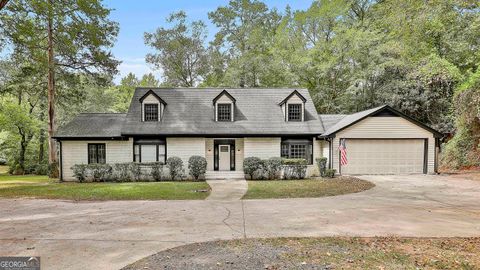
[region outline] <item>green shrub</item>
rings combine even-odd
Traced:
[[[2,165],[2,166],[7,164],[7,160],[4,158],[0,157],[0,165]]]
[[[267,178],[271,180],[274,179],[278,179],[279,176],[281,172],[282,166],[282,159],[278,157],[272,157],[265,161],[264,162],[264,167],[266,172]]]
[[[130,163],[117,163],[113,166],[115,174],[114,172],[114,174],[115,180],[120,182],[125,181],[130,181],[129,170]]]
[[[87,177],[87,165],[85,164],[75,164],[75,165],[71,167],[71,169],[73,172],[74,177],[81,183],[85,181]]]
[[[307,165],[307,160],[303,159],[282,159],[284,174],[284,179],[303,179],[306,177]]]
[[[87,165],[87,169],[92,177],[94,182],[97,182],[104,181],[102,182],[109,181],[111,177],[112,167],[108,164],[103,164],[94,163]]]
[[[49,168],[48,164],[37,164],[35,168],[34,173],[37,175],[48,175],[49,173]]]
[[[205,174],[207,167],[207,162],[205,158],[201,156],[191,156],[188,161],[188,165],[189,173],[196,181],[201,175]]]
[[[251,179],[254,179],[255,174],[260,170],[262,170],[263,166],[262,161],[260,158],[256,157],[247,157],[246,159],[245,157],[243,164],[244,172],[245,174],[250,176]]]
[[[333,178],[335,176],[336,170],[334,169],[326,169],[325,172],[325,177],[329,178]]]
[[[327,162],[327,158],[325,157],[321,157],[316,159],[317,166],[319,170],[320,175],[321,177],[325,177],[325,174]]]
[[[142,174],[141,168],[140,164],[136,162],[133,162],[129,164],[129,169],[133,177],[133,180],[136,181],[140,181]]]
[[[151,164],[151,169],[150,173],[153,180],[156,181],[160,181],[162,180],[163,172],[163,168],[164,164],[161,162],[155,162]]]
[[[171,180],[175,180],[178,177],[182,177],[184,172],[183,162],[179,157],[173,156],[171,157],[169,157],[166,162],[167,166],[168,167]]]

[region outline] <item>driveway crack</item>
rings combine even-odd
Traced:
[[[229,208],[225,206],[224,207],[227,212],[227,215],[222,221],[229,229],[237,233],[242,234],[242,232],[235,229],[229,224],[228,225],[227,221],[230,217],[231,216],[231,212]]]

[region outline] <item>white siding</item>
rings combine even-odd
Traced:
[[[434,173],[434,150],[435,140],[432,133],[420,127],[401,117],[367,117],[367,118],[354,125],[347,128],[337,133],[333,141],[333,145],[332,149],[333,153],[333,169],[339,170],[338,154],[339,138],[358,138],[381,139],[397,139],[401,138],[408,139],[428,139],[428,162],[427,173]],[[347,147],[347,155],[348,153],[348,145]]]
[[[205,157],[205,151],[206,147],[205,138],[200,138],[178,137],[168,137],[166,140],[167,154],[167,158],[174,156],[181,158],[183,162],[186,174],[188,175],[188,160],[191,156],[196,155],[200,156]]]
[[[307,177],[314,176],[319,176],[318,166],[316,164],[316,159],[322,157],[322,141],[313,138],[313,163],[312,165],[308,165],[307,170]]]
[[[116,163],[133,162],[133,139],[130,138],[128,141],[121,141],[113,140],[103,141],[99,140],[91,141],[62,141],[62,162],[63,180],[68,181],[75,180],[71,168],[75,164],[88,164],[88,143],[105,143],[106,147],[106,163]]]
[[[267,159],[271,157],[280,157],[281,137],[261,137],[257,138],[249,137],[245,137],[244,140],[244,158],[251,157],[258,157],[262,159]]]
[[[242,138],[239,138],[235,139],[236,154],[235,155],[235,167],[236,171],[243,171],[244,150],[244,139]]]

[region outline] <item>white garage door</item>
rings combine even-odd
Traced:
[[[341,174],[396,174],[423,173],[424,165],[424,139],[400,139],[396,140],[378,139],[373,140],[357,139],[346,139],[346,144],[348,164],[341,167]]]

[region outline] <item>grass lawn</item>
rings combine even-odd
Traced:
[[[376,185],[368,181],[358,179],[350,177],[338,177],[340,178],[327,179],[288,180],[264,181],[248,181],[248,190],[242,199],[258,199],[281,198],[300,198],[317,197],[332,196],[351,193],[359,192],[370,189]]]
[[[364,238],[336,237],[325,237],[323,238],[294,238],[248,239],[211,242],[188,245],[160,252],[126,267],[125,269],[140,269],[144,268],[155,269],[175,269],[179,268],[188,269],[226,269],[230,268],[241,269],[480,269],[480,238],[406,238],[386,237]]]
[[[20,198],[24,197],[52,199],[89,200],[175,200],[205,199],[211,192],[195,192],[198,190],[209,190],[209,185],[205,182],[172,182],[122,183],[60,183],[55,179],[50,179],[46,176],[36,176],[32,175],[20,176],[11,176],[0,173],[0,198]]]

